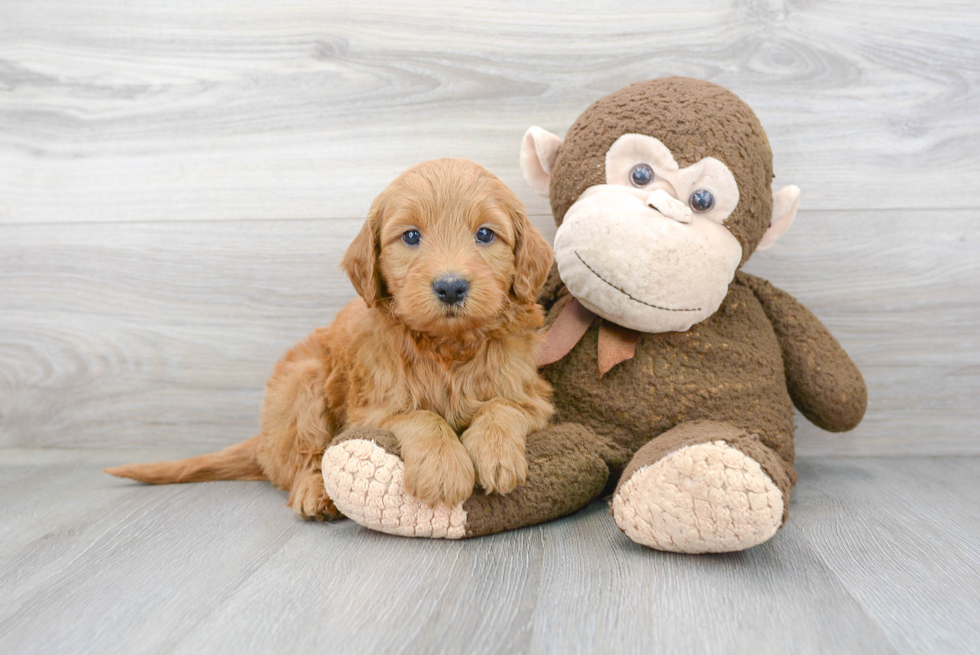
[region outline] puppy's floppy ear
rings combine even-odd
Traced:
[[[348,248],[341,263],[341,267],[346,273],[358,294],[369,307],[374,306],[383,293],[383,284],[379,265],[380,245],[379,241],[384,202],[380,196],[372,204],[367,218],[360,231]]]
[[[513,283],[513,293],[518,300],[525,303],[534,303],[546,281],[553,263],[553,252],[551,247],[537,228],[530,223],[523,204],[515,197],[509,208],[514,221],[516,238],[515,251],[515,275]]]

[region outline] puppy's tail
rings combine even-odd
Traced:
[[[225,480],[263,480],[267,478],[257,460],[260,436],[257,436],[218,452],[185,459],[150,463],[131,464],[105,469],[103,472],[119,477],[128,478],[149,484],[160,484]]]

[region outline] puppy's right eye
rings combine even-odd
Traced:
[[[495,237],[495,233],[488,228],[484,227],[477,230],[476,234],[476,238],[480,243],[487,244],[491,243]]]
[[[402,236],[402,240],[405,244],[410,246],[414,246],[419,244],[421,237],[421,233],[417,230],[410,230],[405,232]]]

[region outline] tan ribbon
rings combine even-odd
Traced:
[[[594,314],[573,298],[562,310],[557,319],[548,332],[542,348],[539,353],[538,366],[544,366],[560,360],[576,345],[588,329],[595,318]]]
[[[597,316],[573,298],[562,310],[555,322],[549,330],[538,358],[538,366],[544,366],[558,361],[568,354],[581,339]],[[604,320],[599,329],[598,348],[598,361],[600,377],[604,376],[614,366],[634,356],[640,333]]]
[[[598,364],[601,378],[616,365],[634,357],[640,333],[607,321],[603,321],[600,327],[598,341]]]

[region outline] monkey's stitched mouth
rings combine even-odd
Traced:
[[[652,308],[672,312],[696,312],[701,311],[701,308],[672,308],[656,305],[637,298],[625,290],[611,283],[605,279],[588,264],[576,250],[574,252],[583,265],[599,279],[612,288],[635,302],[639,303]]]

